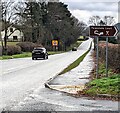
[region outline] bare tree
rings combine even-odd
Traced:
[[[100,23],[101,18],[98,16],[94,16],[90,17],[88,24],[95,26],[98,26]]]
[[[86,23],[82,22],[84,21],[79,21],[78,19],[73,16],[72,16],[75,28],[76,27],[78,31],[78,33],[79,31],[82,36],[82,33],[86,30],[87,26]],[[78,30],[78,28],[79,28],[79,29]]]
[[[114,17],[110,16],[105,16],[102,18],[99,16],[93,16],[89,18],[88,24],[95,26],[108,25],[106,26],[114,25],[115,24],[115,20]]]
[[[0,39],[1,43],[0,50],[0,55],[2,55],[3,42],[1,34],[2,28],[2,3],[0,1]]]
[[[1,35],[1,31],[2,27],[1,29],[2,23],[0,21],[0,39],[1,43],[0,48],[0,57],[2,54],[3,43]]]
[[[6,51],[7,41],[8,36],[7,35],[8,27],[11,26],[16,19],[14,7],[15,8],[14,6],[16,4],[10,0],[11,1],[3,2],[1,3],[2,17],[2,22],[3,26],[2,24],[3,28],[1,28],[5,31],[4,42],[4,47]]]
[[[104,16],[103,21],[105,24],[106,25],[115,25],[115,21],[114,17],[110,16]]]

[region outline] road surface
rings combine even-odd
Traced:
[[[62,70],[76,59],[88,49],[91,41],[91,39],[82,44],[80,49],[81,49],[80,51],[76,51],[72,52],[72,51],[66,53],[55,55],[51,55],[48,60],[31,60],[31,58],[23,58],[6,60],[0,61],[1,65],[2,63],[0,79],[1,80],[0,85],[0,89],[2,92],[2,96],[0,96],[0,100],[2,100],[2,102],[0,103],[3,108],[5,107],[5,108],[9,109],[18,103],[33,91],[40,86],[43,87],[45,82],[51,77],[54,76]]]
[[[71,63],[86,51],[87,51],[89,47],[92,40],[90,39],[84,42],[83,42],[78,51],[71,51],[69,52],[56,55],[51,55],[48,60],[31,60],[31,58],[27,58],[13,59],[0,61],[2,68],[0,74],[1,72],[0,78],[1,82],[0,83],[0,90],[2,95],[0,95],[0,109],[1,111],[4,107],[5,110],[20,110],[20,108],[23,103],[27,105],[27,100],[34,99],[36,94],[35,93],[39,94],[41,95],[39,99],[39,105],[42,106],[35,109],[36,110],[49,110],[54,109],[58,110],[63,109],[61,110],[66,110],[72,106],[72,109],[75,110],[75,103],[79,101],[76,101],[72,97],[64,96],[63,94],[49,90],[49,89],[44,88],[44,83],[50,78],[54,76],[58,73],[60,72]],[[84,102],[80,109],[85,108],[87,108],[83,110],[87,110],[90,108],[89,107],[93,101],[91,101],[82,99]],[[112,107],[108,107],[111,109],[117,109],[116,107],[117,103],[111,102]],[[31,108],[30,105],[29,105],[25,107],[21,109],[22,110],[34,110],[29,108]],[[67,100],[73,101],[74,100],[74,104],[73,105],[69,104],[67,106]],[[59,99],[61,98],[57,98],[61,95],[62,101],[63,102],[59,103]],[[84,107],[84,103],[86,102],[88,102],[89,103],[87,107]],[[99,105],[96,105],[96,108],[99,108]],[[54,98],[54,95],[56,96],[58,97]],[[36,100],[33,100],[33,104],[34,102]],[[66,101],[64,101],[65,99],[66,97]],[[49,106],[48,107],[48,108],[45,107]],[[108,109],[107,106],[106,109]],[[69,99],[72,98],[71,100]],[[63,106],[64,104],[64,108]]]

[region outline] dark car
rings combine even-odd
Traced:
[[[72,50],[73,51],[77,51],[77,47],[73,47]]]
[[[34,48],[32,52],[32,60],[39,58],[48,59],[48,54],[46,49],[42,47],[36,47],[38,48]]]

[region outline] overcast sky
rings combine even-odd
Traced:
[[[63,2],[68,5],[68,7],[72,14],[81,21],[83,21],[87,23],[89,19],[91,16],[95,16],[97,15],[101,17],[106,16],[113,16],[115,19],[117,24],[118,20],[118,1],[120,0],[99,0],[99,2],[96,1],[98,0],[61,0],[59,1]]]
[[[120,8],[119,9],[119,17],[118,15],[118,3],[120,0],[58,0],[62,2],[63,2],[68,5],[68,7],[69,9],[72,14],[73,15],[81,21],[85,21],[83,22],[88,23],[89,18],[92,16],[98,16],[102,17],[107,16],[113,16],[115,19],[117,24],[117,22],[120,22]],[[15,0],[16,1],[25,1],[23,0]],[[5,1],[7,0],[3,0],[1,1]],[[33,1],[35,0],[31,0],[29,1]],[[11,1],[15,1],[13,0],[11,0]],[[42,0],[37,0],[40,1]],[[52,0],[54,1],[56,0]],[[100,2],[97,2],[98,1]],[[120,7],[120,4],[119,6]]]

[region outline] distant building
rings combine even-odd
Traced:
[[[8,38],[7,36],[7,41],[23,41],[24,40],[24,36],[23,32],[15,27],[11,26],[8,28],[7,34]],[[4,40],[5,32],[5,30],[4,30],[0,32],[2,33],[1,34],[2,40]]]

